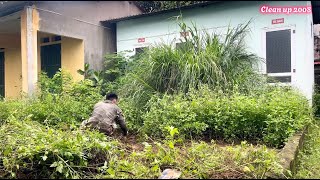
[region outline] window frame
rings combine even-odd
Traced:
[[[40,46],[43,46],[57,44],[61,44],[62,42],[62,36],[58,35],[50,35],[46,36],[40,37]],[[44,39],[47,38],[50,40],[47,42],[42,42],[43,38]],[[60,37],[60,40],[56,41],[55,42],[55,37]]]
[[[271,83],[267,83],[271,85],[276,84],[287,85],[291,85],[296,83],[296,72],[295,74],[296,68],[296,56],[295,52],[296,36],[296,26],[294,25],[283,25],[285,26],[268,27],[262,28],[262,36],[261,34],[262,40],[262,57],[265,61],[265,63],[263,65],[263,69],[262,73],[270,77],[276,77],[291,76],[291,82],[285,82]],[[267,62],[266,55],[267,51],[266,46],[266,33],[269,32],[285,30],[287,30],[290,29],[291,33],[291,68],[290,72],[276,73],[267,73]]]

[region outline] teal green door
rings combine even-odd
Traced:
[[[61,67],[61,44],[55,44],[51,45],[41,46],[41,71],[46,72],[48,76],[48,77],[52,78]]]
[[[0,97],[4,97],[5,91],[5,71],[4,67],[5,69],[4,58],[4,52],[0,52]]]

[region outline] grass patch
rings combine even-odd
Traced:
[[[300,179],[298,178],[315,179],[319,179],[320,177],[320,165],[319,161],[320,159],[320,134],[319,127],[320,123],[318,118],[315,123],[311,125],[307,135],[303,149],[299,152],[298,157],[298,162],[297,171],[294,177]]]
[[[133,145],[142,147],[138,149],[132,148],[132,144],[128,143],[123,143],[111,138],[107,138],[103,134],[96,132],[73,130],[58,130],[47,127],[37,122],[28,120],[19,121],[11,117],[7,123],[0,128],[0,138],[2,146],[0,148],[0,177],[5,178],[57,178],[61,179],[70,178],[158,178],[163,170],[167,168],[174,168],[182,172],[182,178],[266,178],[266,173],[282,174],[282,170],[276,155],[276,150],[268,149],[265,145],[258,146],[254,146],[242,141],[241,145],[220,147],[213,141],[209,143],[192,141],[189,143],[177,139],[175,135],[179,131],[175,128],[167,128],[166,139],[155,141],[148,138],[144,141],[133,144]]]
[[[98,171],[99,165],[103,164],[111,156],[113,151],[117,146],[117,142],[109,140],[104,135],[97,132],[85,131],[86,132],[76,131],[66,131],[49,128],[37,122],[29,120],[19,121],[14,118],[10,118],[6,124],[0,127],[0,141],[1,145],[0,150],[0,177],[5,178],[81,178],[92,177],[93,172]]]

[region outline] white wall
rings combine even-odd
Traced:
[[[249,51],[255,53],[261,57],[265,57],[265,31],[275,28],[290,27],[296,31],[292,36],[292,60],[296,70],[292,75],[292,85],[300,90],[311,101],[314,81],[313,49],[312,14],[260,14],[260,5],[281,6],[311,6],[311,1],[254,1],[245,2],[222,2],[203,7],[184,10],[182,12],[184,21],[191,26],[191,21],[195,22],[198,28],[205,28],[212,32],[223,32],[229,24],[233,27],[246,22],[252,18],[252,22],[250,26],[251,33],[248,35],[246,40]],[[117,23],[117,52],[132,50],[137,47],[141,47],[160,42],[170,43],[174,40],[179,43],[180,33],[180,29],[176,22],[175,17],[181,14],[179,11],[123,21]],[[277,19],[284,18],[284,23],[272,25],[272,19]],[[266,65],[261,63],[261,72],[265,73]],[[138,43],[138,38],[145,38],[145,43]],[[135,53],[133,52],[127,54],[130,55]]]

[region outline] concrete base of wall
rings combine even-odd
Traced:
[[[299,152],[302,148],[304,144],[305,140],[305,137],[308,131],[309,127],[310,126],[306,126],[303,130],[297,133],[289,139],[285,146],[284,146],[278,154],[279,160],[280,158],[280,163],[283,168],[283,175],[279,177],[279,176],[272,174],[267,174],[268,179],[269,178],[287,178],[294,174],[295,174],[296,170],[297,162],[297,157]]]

